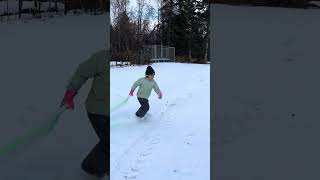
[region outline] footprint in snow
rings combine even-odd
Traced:
[[[125,179],[136,179],[137,175],[125,175],[125,177],[124,175]]]
[[[123,173],[123,177],[126,179],[136,179],[137,175],[138,175],[136,170],[136,172],[135,172],[131,170],[131,172],[121,172]]]
[[[176,173],[183,174],[184,175],[189,176],[193,173],[187,171],[183,171],[178,169],[175,169],[171,172]]]
[[[139,171],[138,168],[131,168],[131,171],[134,172],[138,172]]]
[[[190,138],[194,137],[193,136],[193,135],[191,132],[189,135],[188,133],[185,137],[184,144],[188,145],[192,145]]]
[[[161,139],[156,138],[158,139],[153,139],[151,142],[151,144],[159,144],[160,140]]]
[[[186,145],[191,145],[191,143],[189,142],[185,142]]]
[[[136,160],[137,165],[138,164],[143,164],[141,163],[145,162],[145,159],[140,159]]]
[[[140,156],[144,156],[145,157],[150,155],[151,154],[153,153],[146,152],[144,153],[140,153]]]

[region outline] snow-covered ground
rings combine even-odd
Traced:
[[[119,62],[113,61],[111,62],[110,63],[110,67],[118,65],[116,66],[121,66],[119,65],[123,64],[123,66],[127,66],[130,65],[130,62],[126,62],[126,61],[121,62],[117,61]]]
[[[44,21],[32,21],[28,23],[0,24],[0,80],[2,84],[0,91],[0,110],[1,114],[0,129],[0,147],[7,142],[12,141],[14,137],[21,135],[28,129],[46,121],[57,108],[63,95],[67,81],[70,77],[79,63],[85,60],[92,53],[106,45],[106,15],[99,16],[76,16],[70,17],[66,16],[48,19]],[[5,158],[0,157],[0,180],[68,180],[75,179],[80,180],[85,179],[80,168],[80,163],[98,140],[86,115],[84,103],[90,85],[89,81],[79,93],[75,101],[76,107],[74,112],[68,112],[63,114],[56,129],[47,137],[25,149],[19,149],[18,154],[13,154]]]
[[[127,104],[111,113],[111,179],[116,180],[124,180],[128,179],[143,180],[208,180],[210,179],[210,69],[210,65],[187,64],[175,63],[158,63],[152,65],[156,73],[155,79],[163,93],[163,99],[158,99],[156,93],[152,92],[149,102],[150,104],[149,117],[141,121],[137,120],[134,115],[139,106],[136,96],[130,98]],[[144,76],[146,66],[132,66],[130,67],[115,67],[111,68],[111,93],[111,106],[115,105],[127,97],[133,83],[139,78]]]
[[[154,93],[150,99],[151,108],[150,110],[151,118],[144,122],[139,122],[132,116],[139,106],[135,97],[130,99],[126,105],[111,114],[111,168],[112,178],[118,180],[135,177],[141,180],[157,179],[180,180],[209,179],[209,90],[210,80],[209,75],[210,65],[202,65],[165,63],[153,65],[156,71],[156,78],[164,95],[162,100],[157,99]],[[1,107],[0,142],[0,147],[28,130],[47,120],[57,108],[63,95],[67,81],[79,63],[86,59],[90,54],[106,45],[106,16],[82,16],[70,17],[66,16],[26,23],[0,24],[0,79],[3,84],[0,90]],[[32,145],[18,151],[7,157],[0,157],[0,179],[11,180],[25,179],[29,180],[55,180],[86,179],[80,168],[80,163],[98,140],[86,116],[84,103],[90,83],[86,83],[77,96],[75,111],[63,114],[56,129],[47,137]],[[111,104],[116,104],[128,95],[128,91],[133,82],[144,74],[145,66],[120,67],[111,68]]]
[[[214,108],[212,133],[215,137],[212,140],[213,159],[212,164],[213,168],[212,177],[219,180],[246,180],[250,179],[283,180],[320,179],[318,169],[320,147],[319,140],[320,135],[319,126],[319,96],[320,88],[319,84],[320,70],[319,52],[320,36],[320,11],[316,9],[298,9],[255,7],[240,7],[221,5],[213,5],[211,9],[211,34],[213,45],[211,51],[213,57],[214,91],[212,95]]]

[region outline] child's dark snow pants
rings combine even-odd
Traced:
[[[82,168],[87,172],[94,175],[102,177],[103,176],[107,174],[108,176],[110,173],[110,163],[109,165],[110,157],[110,125],[109,120],[107,116],[89,113],[88,112],[88,116],[93,127],[96,133],[100,140],[98,144],[95,145],[95,146],[83,161],[82,164]]]
[[[140,98],[138,98],[138,100],[141,105],[141,106],[136,113],[137,116],[141,118],[145,116],[145,115],[148,111],[149,110],[149,106],[148,99]]]

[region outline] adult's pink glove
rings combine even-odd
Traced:
[[[67,106],[67,110],[68,109],[74,110],[74,99],[73,101],[75,94],[76,96],[76,92],[72,90],[66,90],[64,96],[64,97],[62,101],[60,106],[63,107],[61,106],[65,105]]]
[[[131,88],[129,95],[132,96],[133,96],[134,89],[133,91]]]

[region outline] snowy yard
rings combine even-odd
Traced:
[[[198,179],[209,180],[209,160],[210,104],[209,99],[210,73],[210,65],[162,63],[153,65],[156,72],[156,79],[164,95],[162,100],[157,99],[154,93],[150,99],[151,107],[150,111],[151,117],[144,122],[137,121],[133,116],[138,106],[136,97],[131,98],[126,105],[111,114],[111,178],[119,180],[129,178],[135,178],[139,180],[161,179],[174,180],[191,180]],[[26,23],[0,24],[0,59],[0,80],[4,83],[0,92],[2,117],[0,127],[1,145],[13,140],[16,136],[21,135],[27,130],[44,121],[56,110],[62,98],[66,83],[78,64],[84,60],[92,53],[106,45],[106,16],[86,16],[82,15],[71,17],[67,16],[48,19],[41,21],[34,20]],[[13,180],[21,179],[36,180],[55,180],[86,179],[80,168],[80,163],[98,140],[86,116],[84,103],[90,83],[86,83],[77,96],[75,112],[69,112],[63,114],[56,129],[47,137],[25,149],[21,149],[18,153],[0,160],[0,179]],[[144,75],[145,66],[111,68],[111,105],[117,103],[127,96],[132,83],[138,78]]]
[[[158,63],[152,65],[156,72],[155,79],[163,93],[163,99],[158,99],[154,91],[149,98],[150,108],[149,113],[150,117],[142,121],[137,120],[134,115],[139,106],[139,104],[136,96],[130,98],[127,104],[119,109],[112,112],[111,117],[111,179],[122,180],[130,179],[141,180],[194,180],[198,179],[205,180],[209,180],[210,176],[210,69],[210,65],[171,63]],[[144,76],[146,66],[131,66],[133,67],[111,68],[111,106],[115,105],[127,97],[133,83],[139,78]]]
[[[92,53],[106,45],[106,15],[96,16],[86,16],[67,16],[48,19],[40,22],[36,20],[28,23],[0,24],[0,80],[2,84],[0,91],[1,106],[0,137],[0,146],[7,142],[12,141],[14,137],[21,135],[27,130],[46,120],[57,108],[62,98],[68,80],[79,63],[85,60]],[[56,129],[47,137],[27,148],[18,152],[15,157],[11,156],[0,159],[0,180],[68,180],[75,179],[80,180],[84,179],[80,166],[81,162],[98,140],[85,112],[84,103],[90,83],[87,83],[79,93],[75,101],[76,105],[75,112],[68,112],[63,114]]]
[[[276,180],[284,180],[319,179],[318,169],[320,146],[319,141],[320,133],[319,128],[320,124],[319,117],[319,96],[320,88],[319,84],[320,70],[319,52],[320,36],[320,10],[314,9],[298,9],[212,5],[211,10],[211,27],[213,31],[211,35],[214,49],[212,49],[215,69],[213,78],[214,84],[213,102],[214,106],[214,124],[211,130],[214,135],[212,148],[214,151],[212,164],[214,168],[212,174],[213,178],[221,180],[257,179]]]

